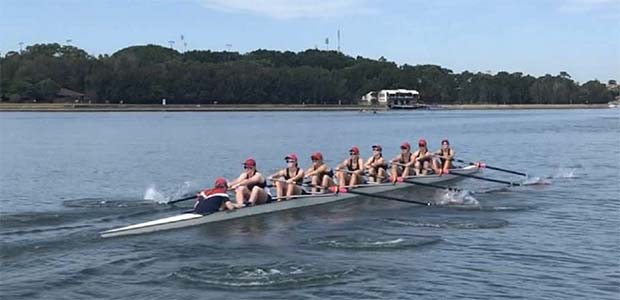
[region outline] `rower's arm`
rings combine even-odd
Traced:
[[[336,166],[335,170],[338,171],[343,170],[341,169],[345,169],[347,161],[348,160],[344,160],[344,161],[340,163],[340,164]]]
[[[273,181],[282,177],[283,177],[283,170],[281,170],[273,174],[268,177],[268,180]]]
[[[243,176],[244,178],[245,173],[241,173],[239,177],[231,182],[229,182],[229,189],[234,189],[239,186],[240,186],[240,183],[244,180]]]
[[[260,173],[256,173],[250,178],[245,181],[244,185],[257,184],[263,181],[263,177]]]
[[[373,157],[371,156],[366,162],[364,165],[365,169],[367,169],[373,167],[374,167],[373,161]]]
[[[363,175],[365,171],[365,168],[360,167],[364,165],[364,161],[360,156],[358,159],[358,166],[361,166],[358,168],[359,169],[353,172],[358,175]]]
[[[298,174],[294,177],[290,179],[292,181],[290,182],[294,182],[302,180],[304,177],[304,170],[302,169],[299,170],[302,172],[298,172]]]

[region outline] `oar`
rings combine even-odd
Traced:
[[[513,174],[528,177],[528,174],[521,172],[516,171],[497,167],[490,166],[482,163],[467,162],[463,160],[457,159],[453,159],[454,161],[471,165],[477,165],[481,168],[486,168],[494,170]]]
[[[185,197],[185,198],[178,199],[167,202],[166,204],[173,204],[175,203],[184,201],[197,198],[197,196],[195,193],[194,195]]]
[[[445,190],[459,192],[463,190],[458,188],[452,187],[448,187],[434,184],[418,182],[412,181],[404,180],[401,182],[405,183],[422,186]]]
[[[413,200],[409,200],[395,197],[374,194],[357,191],[350,189],[343,189],[339,190],[342,193],[348,193],[355,194],[363,196],[371,197],[388,200],[410,203],[427,206],[431,206],[432,204],[433,203],[417,201]]]
[[[518,183],[490,178],[473,175],[469,174],[465,174],[454,172],[450,172],[449,174],[465,177],[477,179],[492,182],[506,184],[512,186],[521,186],[524,184]]]

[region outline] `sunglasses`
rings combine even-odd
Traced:
[[[371,150],[376,151],[382,151],[378,148],[374,148]]]
[[[243,166],[243,168],[247,170],[247,169],[251,169],[252,167],[247,166]]]
[[[349,155],[356,155],[357,153],[353,151],[348,152],[351,154]]]
[[[287,163],[296,163],[296,161],[292,160],[286,160]]]
[[[410,148],[405,147],[401,147],[401,150],[407,150]]]

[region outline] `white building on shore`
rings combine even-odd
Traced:
[[[360,105],[375,105],[386,106],[392,109],[412,109],[424,107],[418,103],[420,96],[419,92],[415,90],[399,89],[393,90],[381,90],[377,92],[372,91],[361,97]]]

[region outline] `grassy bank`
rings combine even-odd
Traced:
[[[373,110],[386,110],[386,107],[375,107],[352,105],[276,105],[268,104],[246,105],[168,105],[110,104],[83,104],[61,103],[0,103],[0,111],[22,111],[57,112],[78,112],[133,111],[203,111],[207,112],[212,111],[348,111]],[[537,104],[515,105],[473,104],[465,105],[441,105],[428,107],[434,109],[470,110],[519,109],[575,109],[608,108],[607,104],[596,104],[592,105],[580,104],[561,104],[553,105]]]

